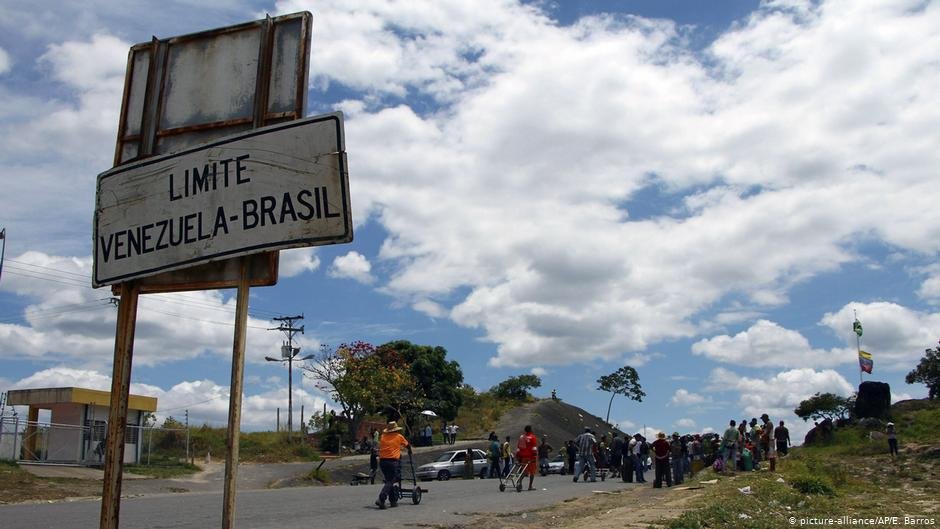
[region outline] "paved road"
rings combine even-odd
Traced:
[[[522,516],[524,512],[550,505],[570,498],[591,495],[598,491],[613,491],[638,486],[615,480],[592,483],[572,483],[570,476],[536,476],[537,491],[499,492],[497,480],[450,481],[420,483],[427,490],[419,506],[404,498],[398,508],[380,511],[373,505],[380,485],[311,487],[265,490],[239,490],[237,497],[236,522],[238,527],[257,529],[327,528],[334,529],[366,529],[419,524],[445,525],[470,523],[476,517],[497,514]],[[175,494],[156,494],[126,498],[121,501],[120,526],[126,529],[142,528],[163,529],[190,528],[201,529],[221,526],[222,495],[218,492],[194,492]],[[0,526],[6,529],[93,529],[99,526],[100,500],[79,500],[69,502],[26,504],[0,506]]]

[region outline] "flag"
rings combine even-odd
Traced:
[[[853,331],[858,335],[856,336],[860,337],[863,335],[863,331],[861,322],[860,321],[856,319],[853,324]]]
[[[864,350],[859,350],[858,354],[859,356],[859,363],[861,371],[871,374],[872,373],[873,365],[872,355]]]
[[[0,240],[1,240],[5,239],[5,227],[4,229],[0,230]]]

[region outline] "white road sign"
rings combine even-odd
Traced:
[[[103,286],[211,261],[270,250],[348,242],[353,239],[342,113],[333,113],[257,129],[183,151],[120,166],[98,175],[94,236],[94,287]]]

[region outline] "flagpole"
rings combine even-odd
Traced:
[[[861,325],[857,317],[857,311],[853,310],[854,317],[853,330],[855,332],[857,341],[857,355],[859,359],[859,385],[863,384],[862,383],[862,374],[863,370],[861,362],[861,356],[860,341],[861,333],[860,331]]]
[[[859,357],[861,356],[860,343],[860,337],[857,333],[856,338],[857,336],[857,352]],[[860,386],[862,382],[862,376],[863,370],[861,364],[859,364],[859,374]]]
[[[0,241],[2,241],[2,248],[0,248],[0,278],[2,278],[2,273],[3,263],[5,251],[5,228],[0,229]]]

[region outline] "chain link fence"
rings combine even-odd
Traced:
[[[87,421],[84,425],[73,425],[28,421],[17,416],[2,416],[0,420],[0,459],[51,463],[78,464],[94,466],[103,464],[104,450],[107,432],[107,422],[102,420]],[[190,461],[192,455],[189,431],[184,428],[179,429],[129,425],[125,432],[125,453],[124,462],[148,466],[174,466]]]

